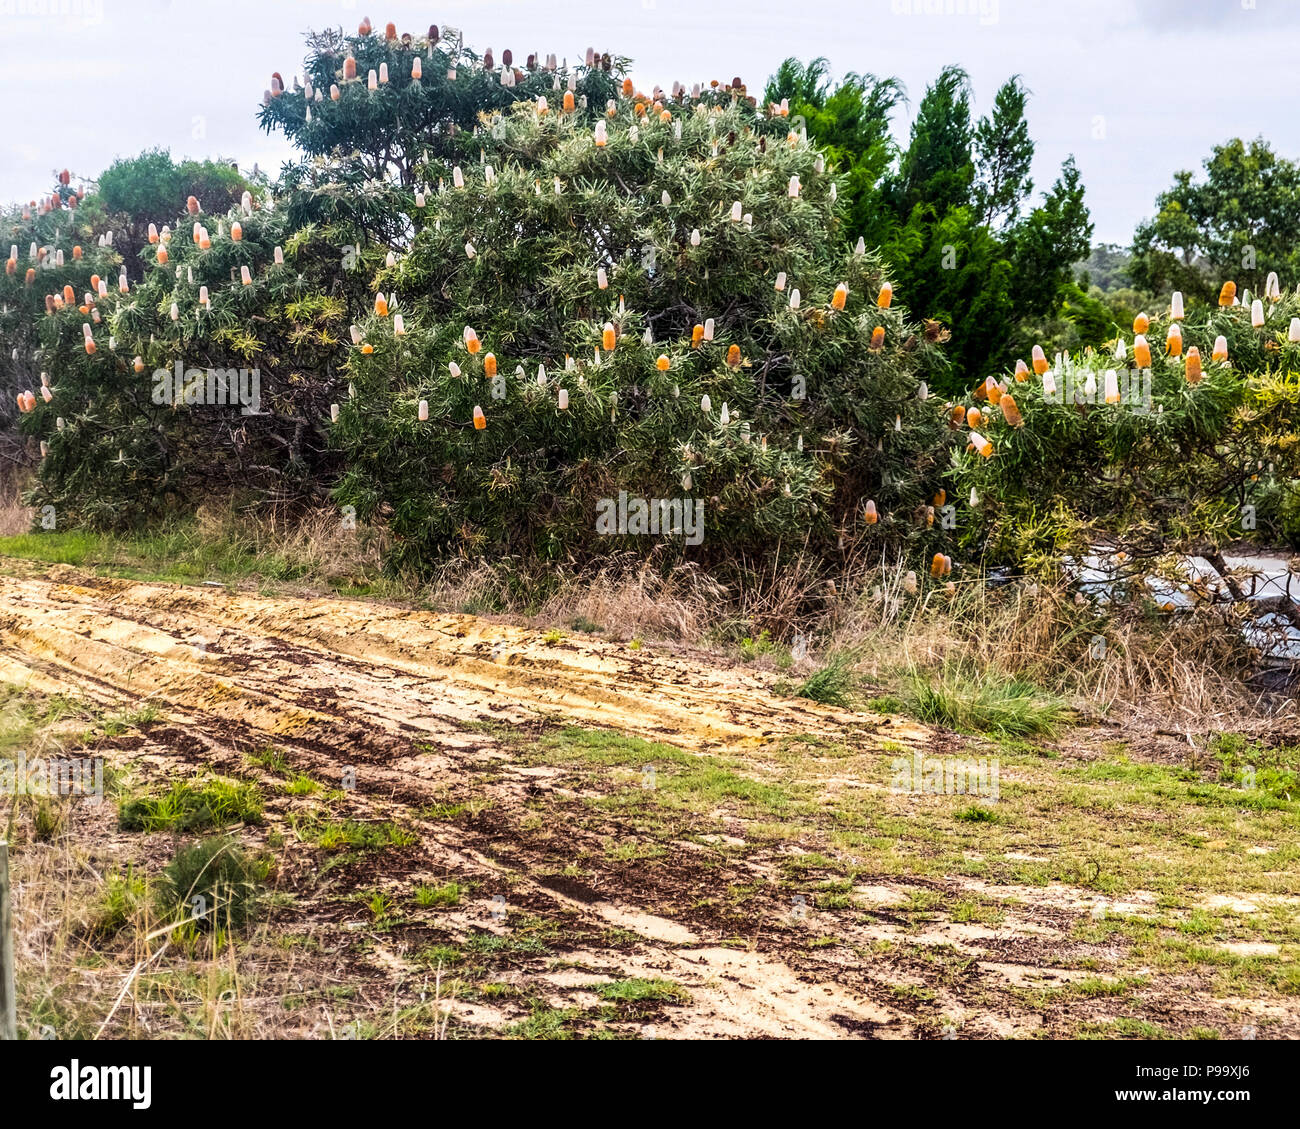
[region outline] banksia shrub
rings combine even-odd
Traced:
[[[979,429],[995,449],[988,459],[968,450],[955,455],[954,481],[958,498],[973,492],[978,503],[957,517],[964,552],[984,554],[990,561],[1035,569],[1056,567],[1063,552],[1084,553],[1097,543],[1122,547],[1134,561],[1170,553],[1209,551],[1237,540],[1300,540],[1300,498],[1293,484],[1300,476],[1300,341],[1290,340],[1291,319],[1300,315],[1300,295],[1292,289],[1263,304],[1263,325],[1255,303],[1202,307],[1179,325],[1164,318],[1146,319],[1145,331],[1169,342],[1164,351],[1128,339],[1123,361],[1116,350],[1057,357],[1046,373],[1017,385],[1014,403],[985,408]],[[972,396],[966,406],[968,420],[976,402]]]
[[[284,186],[295,223],[347,224],[393,244],[405,235],[410,191],[425,163],[463,153],[477,164],[478,145],[465,139],[480,128],[480,113],[506,110],[516,102],[549,96],[553,103],[561,102],[559,88],[575,77],[577,94],[565,90],[566,109],[586,123],[594,120],[617,91],[618,78],[599,65],[551,68],[532,56],[521,82],[504,86],[499,71],[482,66],[487,60],[430,26],[427,33],[392,39],[375,35],[346,35],[337,28],[309,35],[302,85],[266,101],[260,110],[261,126],[269,132],[279,130],[304,158],[285,170]],[[385,66],[390,80],[367,90],[366,75]]]
[[[144,281],[123,293],[116,287],[94,300],[98,325],[69,303],[40,318],[41,351],[52,395],[23,420],[23,429],[48,444],[28,500],[37,506],[54,505],[60,527],[76,523],[98,528],[127,528],[169,511],[189,508],[208,498],[303,500],[321,490],[318,480],[331,474],[321,418],[332,386],[331,363],[345,331],[347,303],[318,286],[332,287],[338,250],[306,232],[288,232],[286,212],[264,208],[243,219],[240,240],[231,238],[232,217],[208,217],[214,234],[224,222],[226,233],[204,250],[188,237],[172,239],[170,263],[151,266],[153,247],[143,248]],[[112,256],[79,260],[77,276],[116,271]],[[276,248],[287,249],[288,263],[277,263]]]
[[[687,548],[682,537],[655,540],[669,552],[718,559],[810,547],[826,556],[892,544],[933,552],[947,535],[941,524],[917,523],[915,513],[938,488],[949,435],[943,403],[924,396],[921,380],[944,368],[934,335],[910,323],[904,304],[877,301],[887,273],[873,254],[856,254],[844,243],[830,173],[788,124],[723,91],[674,101],[672,115],[637,114],[637,103],[612,87],[608,98],[587,98],[607,122],[602,146],[582,115],[541,114],[534,97],[483,120],[481,132],[420,167],[414,187],[431,189],[423,209],[408,208],[417,230],[410,251],[374,274],[374,287],[394,293],[407,330],[399,340],[384,319],[367,317],[360,328],[373,353],[346,346],[338,357],[355,389],[331,432],[347,466],[335,496],[364,519],[385,517],[395,539],[393,564],[426,570],[438,557],[514,554],[568,558],[621,549],[649,550],[653,542],[598,528],[600,505],[620,497],[687,500],[703,504],[704,544]],[[469,323],[482,343],[483,354],[467,354],[462,328]],[[453,164],[463,168],[462,188],[451,188]]]
[[[39,414],[26,418],[18,429],[17,394],[42,387],[41,375],[50,369],[50,359],[43,350],[43,328],[56,310],[75,327],[75,349],[85,357],[83,324],[90,324],[90,309],[81,314],[77,295],[98,289],[89,281],[96,275],[116,277],[120,257],[112,246],[99,244],[104,216],[81,210],[50,206],[49,197],[43,205],[33,203],[6,210],[0,217],[16,268],[0,276],[0,380],[4,395],[0,399],[0,451],[11,463],[26,464],[36,457],[40,435]],[[72,249],[79,244],[86,247],[82,258],[75,258]],[[107,331],[95,327],[99,337],[107,341]]]

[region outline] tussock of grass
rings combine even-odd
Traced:
[[[1000,823],[1002,818],[997,811],[989,807],[980,805],[970,805],[955,813],[955,818],[963,822],[978,823]]]
[[[808,699],[829,705],[847,707],[851,705],[857,693],[859,678],[855,670],[855,659],[849,652],[840,652],[831,655],[825,664],[793,688],[785,683],[778,683],[774,688],[775,692]]]
[[[1021,679],[1006,677],[990,670],[977,675],[949,665],[932,675],[914,671],[908,674],[905,701],[909,710],[919,720],[960,730],[1009,737],[1049,736],[1057,732],[1065,720],[1068,709],[1062,700]]]
[[[461,889],[459,884],[454,881],[438,887],[434,887],[424,884],[417,886],[415,890],[415,900],[418,905],[424,907],[453,907],[460,903]]]
[[[185,919],[201,930],[238,927],[252,918],[269,868],[265,862],[249,857],[232,839],[210,838],[182,848],[164,870],[159,885],[159,903],[165,916],[174,920]]]
[[[124,830],[152,832],[161,830],[190,831],[239,823],[261,823],[262,805],[257,785],[251,783],[234,781],[219,777],[200,782],[176,781],[162,795],[138,797],[124,801],[119,808],[119,826]]]
[[[89,930],[91,935],[105,938],[114,936],[124,928],[143,910],[147,901],[147,885],[144,877],[129,866],[106,874],[103,888],[98,901],[97,911]]]
[[[300,818],[290,817],[290,821],[299,839],[313,844],[329,851],[381,849],[393,846],[411,846],[419,841],[415,833],[390,822],[365,822],[352,819],[330,821],[319,814]]]
[[[299,773],[287,781],[284,787],[286,792],[291,795],[309,795],[321,790],[321,784],[305,773]]]

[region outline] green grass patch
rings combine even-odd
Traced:
[[[957,666],[948,666],[935,673],[927,674],[914,670],[907,675],[905,699],[908,709],[918,720],[963,731],[1017,737],[1055,734],[1066,719],[1067,710],[1062,700],[1021,679],[1006,677],[990,670],[976,675]]]
[[[993,808],[982,805],[970,805],[954,813],[954,818],[962,822],[994,824],[1002,822],[1002,815]]]
[[[345,851],[374,850],[415,845],[419,840],[415,833],[388,821],[331,820],[317,814],[296,818],[291,812],[290,823],[300,841],[309,842],[327,851]]]
[[[38,533],[29,533],[0,538],[0,555],[53,564],[80,566],[90,559],[103,556],[110,539],[91,533],[78,530],[62,532],[53,531]]]
[[[670,1003],[683,1004],[690,1002],[690,994],[685,988],[668,980],[633,978],[591,985],[587,988],[604,1001],[620,1004]]]
[[[414,896],[415,903],[422,907],[453,907],[460,903],[461,887],[457,882],[451,882],[437,887],[424,884],[416,886]]]
[[[855,671],[856,659],[850,652],[839,652],[828,657],[826,663],[795,686],[782,682],[773,686],[774,692],[783,696],[805,698],[824,704],[843,707],[851,706],[856,697],[860,679]]]
[[[162,795],[136,797],[126,800],[119,805],[119,827],[124,830],[151,832],[158,831],[193,831],[239,823],[260,824],[262,817],[262,804],[256,784],[215,777],[201,782],[177,781]]]

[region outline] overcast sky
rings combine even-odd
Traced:
[[[342,0],[0,0],[0,96],[8,110],[0,145],[0,200],[26,199],[50,188],[55,168],[93,177],[115,158],[163,144],[176,156],[219,156],[276,170],[288,152],[281,138],[262,135],[253,116],[272,70],[301,74],[304,30],[341,25],[353,29],[363,16],[419,34],[433,21],[460,27],[469,46],[580,57],[587,45],[632,57],[639,87],[741,76],[754,92],[784,57],[827,56],[836,75],[849,70],[899,77],[912,101],[894,123],[903,138],[925,85],[948,63],[962,64],[972,77],[977,115],[986,112],[1000,83],[1019,72],[1032,93],[1028,119],[1036,145],[1035,186],[1047,189],[1068,153],[1077,155],[1099,240],[1125,243],[1179,168],[1198,168],[1213,145],[1235,136],[1263,136],[1286,157],[1300,157],[1295,52],[1300,43],[1300,0],[744,0],[462,0],[448,3]]]

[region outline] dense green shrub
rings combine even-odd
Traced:
[[[346,35],[337,28],[309,35],[302,85],[295,81],[280,93],[268,90],[259,116],[263,129],[281,131],[303,157],[284,168],[281,191],[295,224],[317,223],[354,236],[354,247],[396,249],[405,245],[411,234],[409,207],[411,191],[425,164],[461,152],[464,133],[477,131],[480,113],[506,109],[519,99],[548,95],[559,104],[562,88],[573,78],[583,117],[598,117],[626,60],[603,54],[587,65],[547,70],[544,58],[516,59],[507,51],[494,58],[490,49],[480,54],[464,46],[458,31],[434,26],[424,35],[388,39],[380,33]],[[355,78],[344,77],[347,59],[355,60]],[[378,83],[380,67],[387,67],[388,82]],[[368,89],[371,71],[376,74],[376,90]],[[418,61],[420,78],[411,77]]]
[[[26,463],[35,459],[37,443],[22,436],[17,425],[21,416],[15,397],[30,389],[41,403],[41,374],[50,366],[40,334],[46,319],[46,295],[57,294],[62,298],[65,286],[73,286],[74,308],[83,302],[93,273],[116,280],[119,258],[112,247],[100,247],[100,237],[106,235],[101,216],[92,209],[64,206],[61,192],[6,211],[0,218],[5,234],[6,270],[0,281],[0,449],[10,462]],[[71,186],[61,186],[70,198]]]
[[[232,162],[184,160],[176,163],[165,149],[151,149],[134,157],[118,159],[100,174],[86,208],[90,213],[103,212],[102,227],[114,231],[114,247],[122,257],[123,265],[132,281],[141,280],[143,265],[139,254],[148,241],[148,223],[171,219],[191,194],[201,201],[212,214],[221,214],[236,206],[250,185]]]
[[[339,469],[323,439],[335,390],[335,365],[348,323],[368,305],[371,282],[391,254],[410,245],[410,169],[459,140],[482,107],[508,104],[524,89],[548,89],[569,81],[569,72],[533,66],[514,88],[459,44],[395,41],[330,32],[310,38],[313,52],[306,73],[323,95],[309,106],[302,86],[267,99],[262,118],[265,128],[282,128],[306,156],[270,194],[256,187],[241,200],[231,194],[244,183],[234,171],[206,163],[173,164],[166,153],[149,153],[106,171],[104,200],[112,213],[147,231],[143,209],[158,207],[148,221],[163,232],[158,243],[117,239],[121,251],[139,255],[129,266],[130,291],[118,293],[119,252],[69,266],[67,275],[80,301],[93,271],[110,280],[109,293],[86,304],[44,313],[45,278],[29,290],[10,339],[49,376],[54,398],[22,421],[25,434],[49,444],[30,502],[53,509],[59,523],[125,529],[211,498],[297,502],[325,493]],[[259,376],[258,403],[231,403],[206,380],[206,371],[255,370]],[[615,62],[605,55],[582,69],[581,93],[599,106],[613,89]],[[204,372],[202,383],[185,377],[179,396],[156,378],[177,367]],[[392,81],[369,93],[365,76],[388,64]],[[195,222],[207,227],[212,245],[202,249],[190,236]],[[358,79],[343,78],[345,56],[358,59]],[[64,243],[81,230],[55,216]],[[96,350],[88,355],[81,334],[91,324]],[[199,211],[189,214],[181,187],[195,194]],[[416,55],[424,62],[419,83],[410,78]],[[341,89],[337,103],[325,96],[333,83]]]

